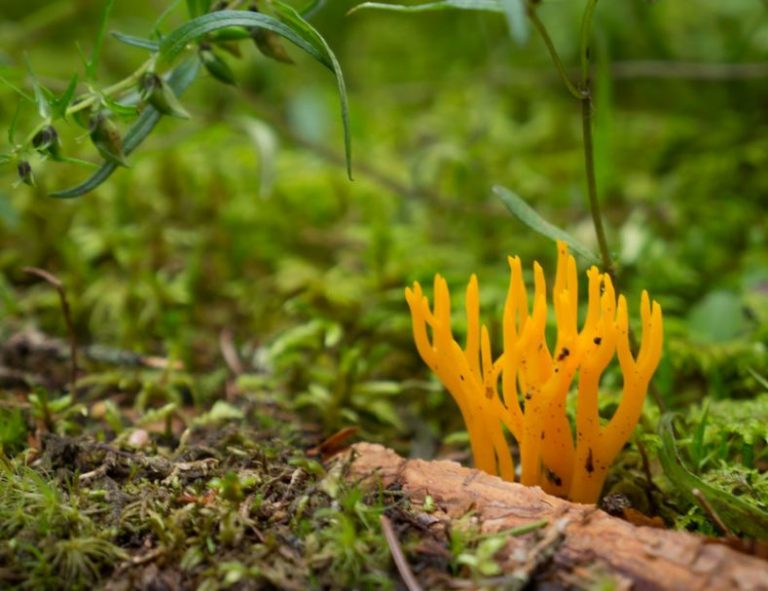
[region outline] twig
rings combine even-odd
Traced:
[[[644,445],[639,440],[635,440],[635,443],[639,451],[641,457],[643,470],[649,486],[646,491],[646,495],[650,507],[654,513],[658,513],[658,508],[652,493],[652,489],[659,489],[653,480],[648,456]]]
[[[224,361],[235,376],[238,376],[242,374],[244,370],[240,358],[234,345],[233,334],[231,330],[226,328],[221,331],[219,340],[220,348]]]
[[[380,520],[383,532],[394,561],[400,575],[409,591],[422,591],[422,588],[413,574],[400,546],[397,536],[388,517],[382,514]]]
[[[69,304],[63,284],[56,276],[45,270],[34,267],[25,267],[23,271],[42,279],[55,288],[59,296],[61,309],[66,323],[69,341],[71,370],[71,384],[70,389],[73,400],[76,396],[77,366],[77,346],[74,328]]]
[[[736,538],[735,534],[728,527],[722,520],[709,501],[698,488],[692,488],[691,493],[697,500],[707,514],[711,521],[729,538]]]

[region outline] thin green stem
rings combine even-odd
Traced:
[[[581,101],[583,145],[588,198],[590,211],[604,268],[615,282],[615,270],[608,245],[603,222],[601,208],[598,197],[594,158],[594,147],[592,125],[592,112],[593,106],[592,102],[591,89],[586,86],[587,94]]]
[[[582,81],[588,81],[590,75],[589,68],[590,64],[589,45],[591,35],[594,12],[597,4],[597,0],[587,0],[582,19],[580,42],[580,60],[582,77]]]
[[[101,96],[110,96],[115,95],[130,89],[137,84],[142,75],[155,63],[157,57],[153,56],[147,60],[136,70],[126,78],[106,88],[102,91],[97,93],[92,93],[91,95],[67,108],[66,115],[68,116],[90,107],[99,100]]]
[[[615,280],[615,269],[607,242],[598,195],[595,169],[592,124],[592,98],[589,63],[589,41],[591,34],[593,15],[598,0],[587,0],[582,21],[580,50],[581,72],[581,83],[579,88],[572,81],[544,24],[539,17],[533,4],[528,4],[528,14],[535,28],[542,39],[562,80],[570,94],[581,102],[583,145],[589,209],[592,217],[603,264],[607,273]]]
[[[591,214],[604,269],[616,283],[616,272],[608,245],[598,193],[595,170],[593,133],[592,126],[592,114],[593,108],[590,69],[589,45],[591,34],[593,18],[597,0],[587,0],[582,21],[580,48],[581,76],[581,90],[582,94],[581,103],[583,144],[588,200]]]
[[[535,28],[541,37],[562,80],[571,95],[578,100],[582,100],[584,94],[574,84],[571,80],[563,63],[545,26],[538,16],[535,7],[529,6],[528,14]]]

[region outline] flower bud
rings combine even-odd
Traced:
[[[58,134],[55,128],[51,125],[47,125],[35,134],[32,140],[32,145],[39,153],[47,155],[54,159],[60,159],[60,148],[61,146]]]
[[[89,130],[91,141],[105,160],[121,166],[128,166],[125,160],[123,144],[122,138],[116,124],[112,121],[107,111],[101,110],[92,115],[89,122]]]
[[[161,114],[185,119],[189,119],[190,115],[183,107],[171,88],[165,83],[161,77],[152,72],[147,72],[142,77],[140,81],[140,94],[143,101],[147,102]]]
[[[260,52],[266,57],[283,63],[292,64],[294,63],[283,45],[279,35],[270,30],[259,27],[253,27],[250,31],[251,36]],[[260,12],[255,4],[248,9],[252,12]]]
[[[31,186],[35,186],[35,180],[33,172],[31,166],[29,162],[25,160],[20,160],[17,165],[17,169],[20,180],[25,184]]]
[[[236,82],[234,74],[229,65],[224,60],[211,50],[207,44],[202,44],[199,53],[201,60],[208,73],[218,80],[226,84],[234,85]]]

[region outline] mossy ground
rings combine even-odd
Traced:
[[[413,567],[431,572],[436,586],[492,569],[493,542],[443,538],[418,546],[428,534],[410,520],[407,504],[394,490],[371,493],[340,483],[309,450],[343,428],[356,428],[359,438],[388,444],[407,456],[467,458],[467,441],[456,409],[415,353],[403,287],[416,280],[427,286],[438,271],[458,293],[473,272],[480,278],[483,318],[498,344],[509,254],[553,269],[551,242],[513,219],[489,189],[497,182],[515,191],[544,217],[596,249],[585,195],[578,106],[559,85],[543,46],[533,39],[523,48],[511,41],[503,18],[442,13],[412,18],[363,12],[345,17],[354,0],[328,2],[313,21],[339,57],[348,81],[353,127],[354,183],[345,177],[335,84],[326,72],[297,56],[296,68],[268,62],[249,45],[240,61],[227,56],[239,80],[235,89],[201,78],[183,98],[193,120],[165,120],[123,169],[92,195],[66,202],[46,198],[46,192],[78,183],[89,170],[35,160],[39,186],[13,188],[18,171],[11,165],[0,167],[0,444],[3,448],[0,505],[0,587],[35,589],[142,586],[146,588],[397,587],[377,516],[390,512]],[[595,129],[598,183],[621,288],[634,312],[643,288],[664,306],[665,354],[654,381],[669,411],[679,412],[675,442],[691,476],[718,488],[720,502],[736,496],[761,512],[767,505],[768,235],[763,219],[768,191],[768,145],[765,78],[732,76],[727,65],[763,61],[768,29],[760,2],[703,3],[695,16],[681,3],[634,1],[600,4],[596,26],[596,73]],[[42,81],[61,92],[78,66],[77,45],[91,47],[102,4],[68,0],[0,0],[0,60],[4,80],[28,89],[26,55]],[[605,494],[671,526],[721,536],[723,532],[701,506],[687,498],[691,477],[666,474],[658,461],[660,409],[649,399],[639,428],[610,475]],[[541,12],[568,67],[577,63],[580,4],[544,2]],[[81,355],[77,391],[70,393],[67,330],[55,290],[23,270],[31,265],[54,273],[65,285]],[[110,29],[147,36],[165,3],[116,3]],[[106,86],[135,70],[143,56],[111,38],[105,44],[97,82]],[[61,128],[62,146],[70,156],[94,158],[82,130]],[[4,138],[19,104],[18,93],[5,84],[0,89],[0,121]],[[609,371],[601,387],[602,414],[610,417],[621,386],[619,374]],[[19,134],[31,129],[40,119],[32,103],[23,102],[17,119]],[[655,65],[650,77],[631,67],[638,60]],[[180,23],[184,2],[168,22]],[[457,297],[456,331],[463,332]]]

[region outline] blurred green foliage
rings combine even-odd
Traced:
[[[251,52],[243,60],[227,59],[238,80],[237,88],[197,82],[184,97],[192,122],[165,120],[130,163],[94,193],[70,203],[47,199],[44,194],[80,179],[82,169],[43,165],[37,174],[38,186],[13,188],[17,171],[0,167],[0,329],[6,334],[30,323],[59,336],[66,334],[55,294],[20,271],[25,265],[46,268],[63,279],[71,300],[79,341],[102,343],[183,360],[191,372],[204,372],[220,364],[219,333],[230,329],[244,365],[240,387],[289,399],[328,434],[347,424],[360,425],[364,435],[429,456],[460,423],[458,414],[415,355],[402,288],[414,279],[428,283],[437,271],[460,291],[471,272],[478,272],[485,314],[493,333],[499,335],[508,253],[549,263],[554,251],[546,240],[514,220],[489,188],[496,183],[511,188],[548,219],[596,251],[585,198],[578,108],[554,75],[542,44],[532,36],[523,47],[511,39],[504,18],[488,14],[438,13],[412,16],[367,12],[344,16],[355,1],[330,1],[311,19],[340,59],[349,86],[355,182],[347,181],[335,85],[323,69],[290,47],[288,51],[300,67],[289,68]],[[738,398],[765,409],[756,375],[768,375],[768,129],[767,100],[768,5],[754,1],[698,2],[695,8],[670,1],[629,0],[599,5],[595,28],[596,156],[608,231],[632,310],[638,306],[640,290],[647,288],[665,309],[666,354],[656,382],[669,408],[685,410],[709,396],[726,406]],[[0,75],[12,85],[25,86],[24,52],[42,81],[61,92],[78,63],[77,44],[90,49],[102,4],[91,0],[0,2]],[[540,11],[567,65],[576,65],[580,5],[545,2]],[[141,2],[116,3],[111,26],[124,33],[142,35],[167,3]],[[117,80],[133,71],[144,55],[107,38],[98,75]],[[0,121],[5,129],[16,113],[17,97],[6,85],[0,87]],[[85,157],[87,140],[74,131],[61,140],[73,155]],[[19,127],[34,120],[33,108],[21,109]],[[9,417],[2,440],[16,441]]]

